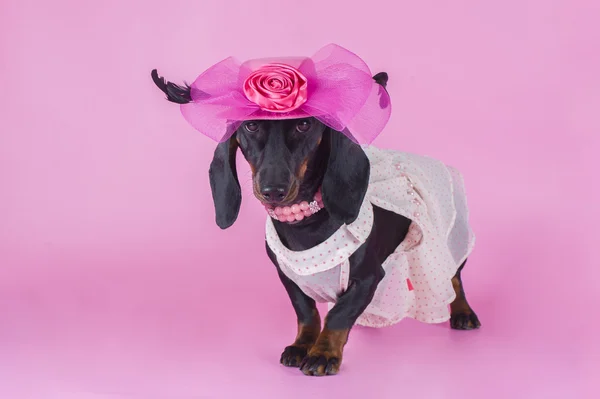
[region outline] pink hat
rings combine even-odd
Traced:
[[[369,144],[378,136],[388,122],[391,112],[390,98],[385,88],[375,82],[370,70],[363,60],[352,52],[334,44],[330,44],[321,49],[312,57],[251,60],[242,64],[233,58],[228,58],[211,67],[199,76],[190,87],[191,102],[181,105],[181,111],[186,120],[201,133],[219,142],[227,140],[245,120],[266,120],[314,117],[333,129],[342,132],[361,144]]]

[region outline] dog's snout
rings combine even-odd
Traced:
[[[254,179],[255,187],[255,193],[260,200],[265,203],[276,206],[286,202],[291,199],[289,195],[293,195],[295,186],[292,173],[290,172],[290,168],[285,159],[281,159],[277,158],[276,161],[265,162],[264,164],[260,165]]]
[[[272,203],[279,203],[283,201],[287,196],[289,192],[288,188],[285,186],[270,185],[266,185],[261,189],[261,193],[264,199]]]

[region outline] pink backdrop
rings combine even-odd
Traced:
[[[600,360],[598,342],[598,278],[598,159],[600,123],[599,1],[556,0],[365,2],[362,7],[340,0],[273,1],[269,0],[140,1],[2,0],[0,7],[0,367],[0,398],[213,398],[346,397],[509,398],[597,398],[598,388],[590,383]],[[186,125],[176,106],[167,103],[149,79],[152,67],[173,81],[194,79],[204,68],[233,53],[242,59],[261,56],[309,54],[327,42],[336,42],[362,55],[375,71],[389,71],[394,114],[376,145],[435,156],[464,172],[478,244],[464,275],[468,296],[484,325],[480,332],[451,332],[447,325],[422,325],[409,320],[385,330],[354,330],[339,377],[316,379],[278,365],[279,354],[295,335],[295,316],[263,248],[265,213],[251,195],[248,167],[240,173],[246,196],[237,225],[224,232],[215,227],[207,171],[215,144]]]

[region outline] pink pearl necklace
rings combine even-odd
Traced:
[[[303,220],[303,219],[312,215],[324,208],[321,192],[319,191],[315,194],[313,202],[302,201],[301,203],[283,207],[275,207],[275,208],[265,205],[265,208],[270,216],[274,219],[283,222],[295,222]]]

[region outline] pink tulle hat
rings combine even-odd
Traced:
[[[186,120],[197,130],[216,141],[225,141],[234,133],[243,121],[289,119],[313,117],[335,130],[342,132],[361,144],[370,144],[381,132],[390,118],[392,104],[385,88],[375,82],[369,68],[363,60],[355,54],[335,44],[329,44],[310,57],[253,60],[242,63],[230,57],[209,68],[196,79],[190,87],[191,102],[181,105],[181,111]]]

